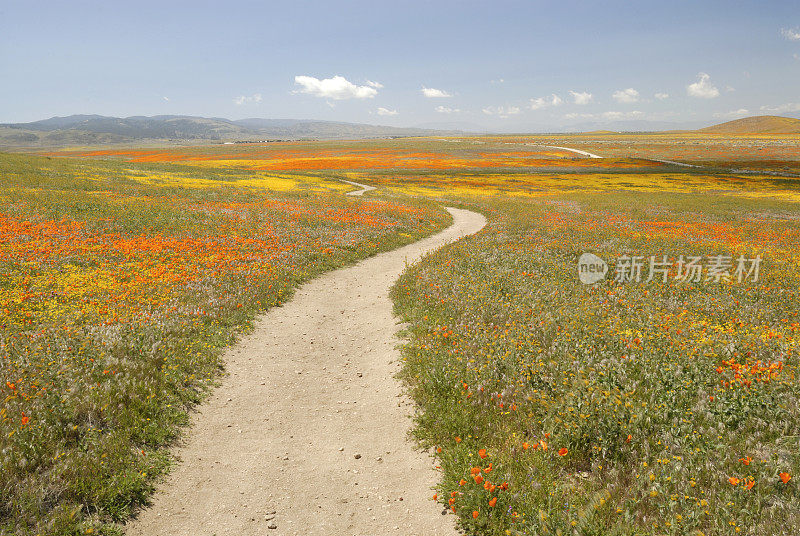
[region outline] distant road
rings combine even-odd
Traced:
[[[592,153],[576,149],[566,147],[556,146],[546,146],[546,145],[542,147],[557,149],[564,150],[572,152],[586,156],[590,158],[595,158],[599,159],[604,157]]]
[[[361,190],[353,191],[345,194],[351,196],[361,196],[365,193],[376,189],[375,187],[355,182],[343,179],[340,179],[340,181],[357,187],[361,188]]]

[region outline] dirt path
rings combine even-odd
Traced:
[[[430,455],[416,451],[407,438],[412,407],[401,395],[401,386],[393,377],[400,365],[395,334],[398,328],[387,292],[408,263],[441,245],[482,229],[485,217],[466,210],[450,209],[455,224],[437,235],[322,276],[301,287],[287,304],[267,312],[257,322],[253,332],[225,354],[227,377],[194,417],[187,444],[176,451],[183,463],[174,468],[153,499],[154,504],[128,525],[127,535],[289,535],[428,536],[456,534],[453,517],[441,515],[442,508],[431,500],[437,475]]]
[[[541,147],[543,147],[564,150],[576,153],[591,158],[597,159],[601,159],[604,157],[585,151],[566,147],[558,146],[549,146],[545,145]]]
[[[376,190],[376,187],[371,186],[364,184],[343,179],[340,179],[340,181],[361,188],[360,190],[349,192],[345,195],[354,196],[363,196],[364,193],[374,190]]]

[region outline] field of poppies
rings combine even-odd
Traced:
[[[577,534],[792,534],[800,531],[800,409],[798,405],[798,291],[800,284],[800,186],[792,174],[799,160],[796,137],[598,136],[526,136],[252,144],[143,150],[78,150],[35,157],[0,155],[0,274],[2,383],[4,391],[0,452],[3,474],[0,526],[11,532],[110,533],[149,492],[153,476],[169,464],[166,446],[219,372],[221,351],[258,311],[285,300],[298,283],[322,271],[415,239],[447,224],[442,203],[484,212],[490,222],[480,234],[446,247],[409,269],[392,290],[398,313],[407,323],[402,379],[418,404],[415,437],[436,453],[443,476],[434,496],[469,535]],[[607,262],[609,273],[595,284],[580,283],[577,260],[588,252]],[[335,179],[368,183],[379,188],[360,201],[341,195],[350,188]],[[610,158],[591,158],[557,147],[572,147]],[[687,168],[664,160],[703,165]]]
[[[165,469],[170,459],[165,449],[187,419],[187,409],[198,401],[219,376],[222,350],[247,326],[256,313],[286,300],[298,284],[321,272],[415,240],[448,224],[449,214],[430,203],[400,203],[378,199],[355,199],[343,195],[351,186],[321,179],[200,169],[168,169],[156,166],[94,160],[81,161],[3,154],[0,158],[0,472],[0,531],[4,534],[73,534],[93,532],[115,533],[114,522],[120,521],[151,492],[153,477]]]

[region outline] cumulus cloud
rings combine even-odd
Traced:
[[[668,98],[669,98],[669,94],[664,92],[657,92],[659,93],[655,93],[654,97],[659,100],[664,100]]]
[[[384,87],[381,83],[375,81],[367,80],[366,79],[366,84],[371,87],[376,89],[380,89]]]
[[[435,108],[435,111],[438,113],[450,114],[454,113],[458,113],[462,110],[456,108],[452,108],[440,105]]]
[[[580,105],[584,105],[588,104],[592,102],[593,98],[592,94],[587,92],[580,92],[570,91],[571,96],[572,95],[574,103]]]
[[[726,118],[731,119],[743,117],[749,115],[749,110],[744,108],[727,112],[720,112],[712,114],[716,118]]]
[[[574,113],[568,113],[563,116],[565,117],[563,118],[572,120],[573,119],[592,119],[596,117],[595,114],[587,113],[578,113],[572,112]]]
[[[688,85],[687,88],[687,94],[693,97],[710,99],[718,97],[720,93],[718,89],[711,83],[709,75],[701,71],[698,75],[698,81]]]
[[[500,106],[498,107],[490,106],[483,109],[483,113],[487,115],[497,115],[498,117],[505,118],[509,117],[511,115],[515,115],[521,113],[521,108],[514,106],[505,106],[507,107]]]
[[[562,105],[563,101],[560,97],[555,94],[549,95],[551,96],[534,98],[530,99],[530,104],[529,106],[531,110],[537,110],[553,106],[557,106]]]
[[[613,99],[620,103],[633,103],[638,101],[640,96],[638,91],[633,88],[629,88],[621,90],[616,91],[612,94]]]
[[[761,111],[775,113],[782,113],[795,112],[800,111],[800,103],[787,103],[782,105],[772,106],[761,106],[760,109]]]
[[[781,35],[785,38],[791,41],[800,41],[800,29],[796,28],[782,28],[781,31]]]
[[[321,80],[317,78],[309,76],[295,76],[295,83],[302,87],[296,92],[308,94],[318,97],[336,100],[341,100],[354,98],[358,99],[373,98],[377,93],[376,87],[383,87],[370,85],[358,86],[338,75],[331,78]]]
[[[421,92],[425,97],[430,98],[448,98],[453,96],[447,92],[443,90],[432,88],[422,87]]]
[[[398,111],[396,110],[391,110],[383,107],[379,107],[377,110],[377,114],[383,116],[393,116],[398,115]]]
[[[233,99],[234,104],[238,106],[249,104],[256,104],[262,102],[262,95],[257,93],[250,96],[240,96]]]

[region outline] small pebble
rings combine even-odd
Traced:
[[[355,454],[354,457],[356,459],[360,459],[361,457],[361,455],[359,454]]]

